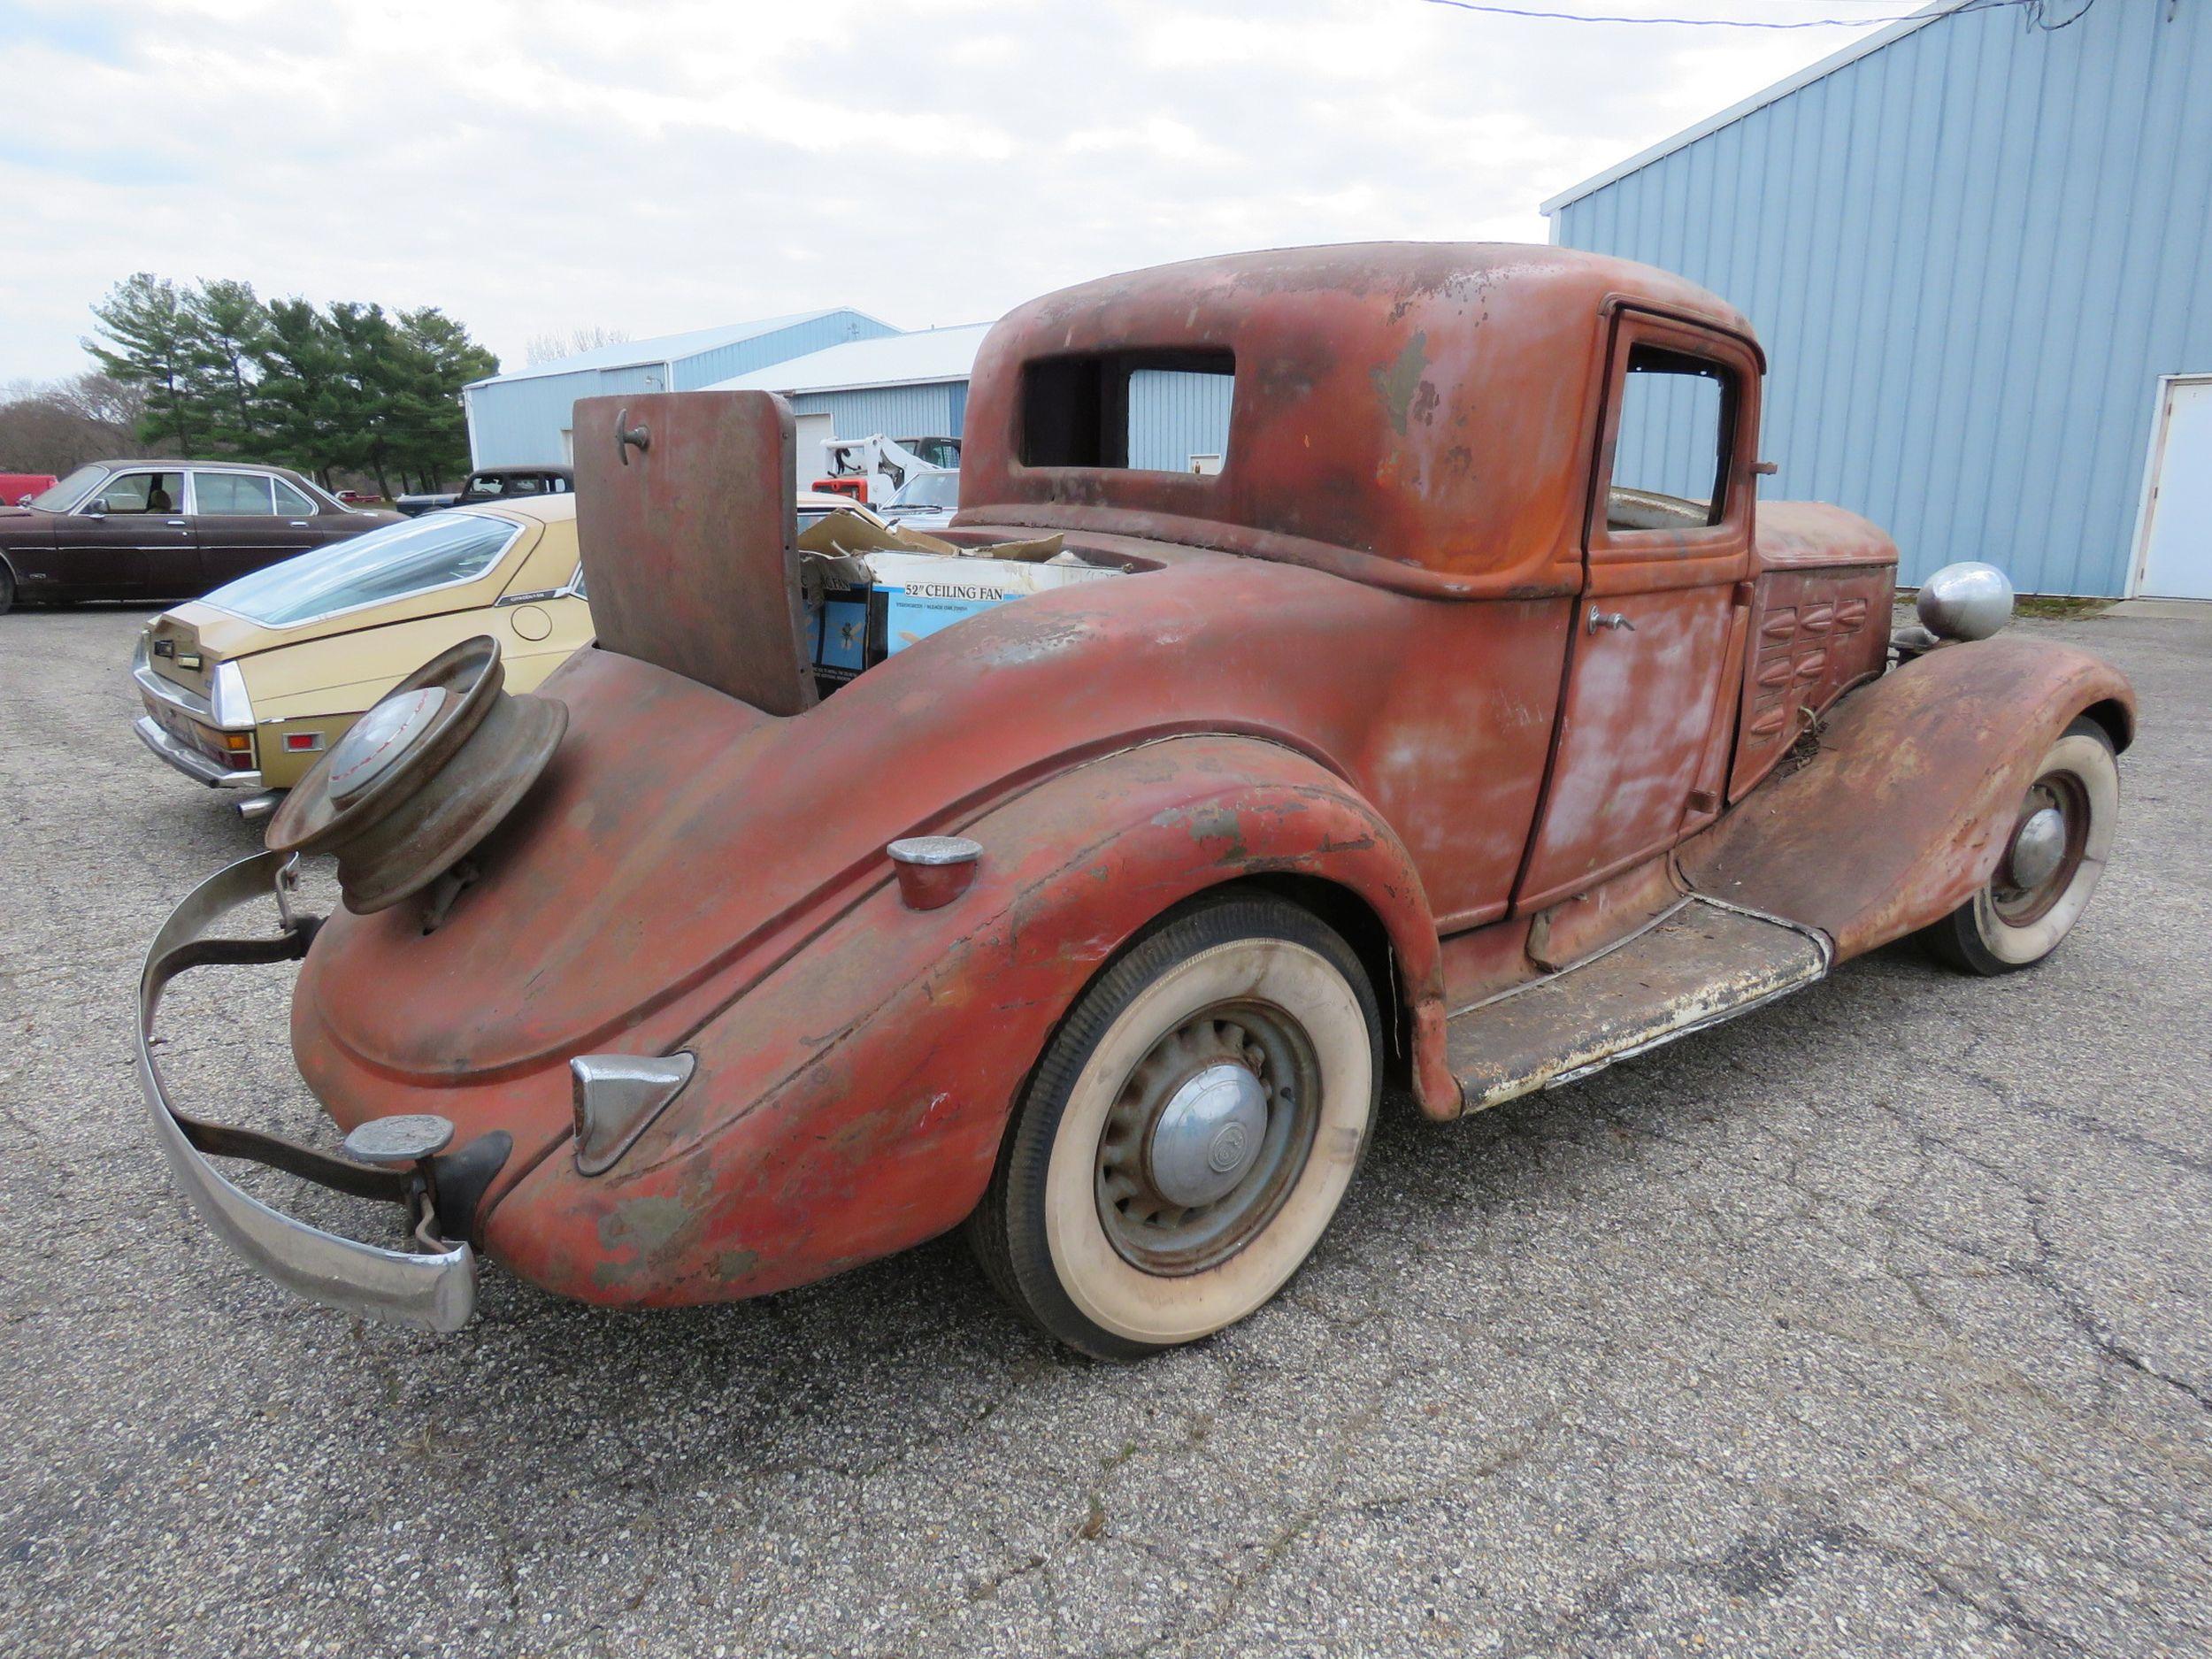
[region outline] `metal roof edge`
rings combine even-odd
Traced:
[[[858,380],[847,383],[796,385],[789,388],[790,396],[805,396],[923,386],[961,383],[972,379],[972,373],[938,373],[895,379]]]
[[[1548,219],[1555,211],[1608,186],[1892,43],[1964,7],[1985,8],[1975,0],[1931,0],[1922,10],[1849,45],[1781,80],[1747,98],[1576,184],[1540,204],[1539,212]]]
[[[464,393],[492,384],[538,378],[553,378],[568,373],[589,373],[662,365],[671,367],[677,358],[649,355],[632,359],[574,366],[563,366],[573,358],[530,366],[465,383]],[[900,335],[907,332],[854,306],[833,305],[806,312],[792,313],[772,328],[681,355],[684,360],[715,350],[841,313],[849,313]],[[700,330],[660,336],[636,343],[645,346],[684,337],[685,334],[713,331]]]

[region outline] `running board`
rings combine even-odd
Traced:
[[[1694,895],[1680,901],[1640,931],[1556,973],[1509,989],[1455,1014],[1447,1026],[1448,1061],[1463,1088],[1463,1109],[1469,1112],[1588,1076],[1613,1064],[1732,1018],[1825,977],[1833,957],[1826,938],[1816,930]]]

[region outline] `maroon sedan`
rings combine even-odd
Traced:
[[[90,599],[165,602],[195,597],[251,571],[334,540],[347,538],[398,518],[394,512],[351,509],[299,474],[282,468],[240,463],[145,459],[98,462],[79,468],[21,506],[0,506],[0,613],[19,600],[60,602]]]

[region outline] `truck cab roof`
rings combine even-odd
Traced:
[[[1609,347],[1618,315],[1635,311],[1677,321],[1733,357],[1754,403],[1763,360],[1742,313],[1698,286],[1649,266],[1573,250],[1506,243],[1376,243],[1240,254],[1170,265],[1075,286],[1022,305],[991,331],[975,363],[967,422],[960,524],[1013,525],[1136,536],[1299,563],[1403,590],[1465,597],[1571,590],[1578,580]],[[1132,401],[1173,391],[1177,377],[1212,375],[1232,380],[1227,447],[1217,473],[1161,470],[1128,453]]]

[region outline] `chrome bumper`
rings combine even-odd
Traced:
[[[134,730],[146,747],[160,758],[200,783],[220,788],[262,788],[262,773],[258,771],[229,771],[172,736],[150,715],[139,717],[134,723]]]
[[[285,856],[266,852],[231,865],[204,882],[181,902],[155,936],[142,967],[139,995],[137,1071],[157,1141],[192,1206],[227,1244],[262,1274],[305,1297],[357,1315],[448,1333],[461,1327],[474,1311],[476,1265],[470,1245],[431,1239],[435,1218],[425,1209],[417,1235],[442,1248],[407,1253],[348,1240],[279,1213],[228,1181],[202,1150],[211,1142],[219,1156],[254,1156],[362,1196],[396,1197],[403,1177],[257,1134],[204,1123],[173,1108],[152,1049],[153,1026],[162,992],[173,978],[194,965],[293,960],[304,955],[312,929],[286,915],[282,933],[250,940],[207,937],[206,930],[225,913],[254,899],[272,896]]]

